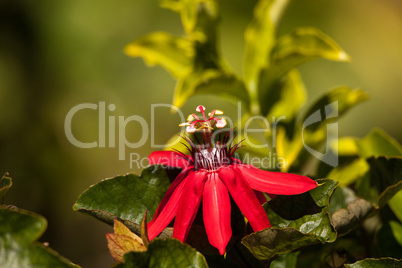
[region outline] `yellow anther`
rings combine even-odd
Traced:
[[[179,124],[179,127],[185,126],[189,126],[191,124],[189,123],[185,122],[187,123],[183,123]]]
[[[191,114],[187,117],[187,121],[190,122],[194,120],[195,119],[193,115]]]

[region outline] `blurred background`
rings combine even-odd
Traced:
[[[47,0],[36,1],[1,0],[0,8],[0,173],[9,172],[13,180],[13,188],[6,197],[6,203],[41,214],[47,218],[49,226],[41,240],[72,261],[84,267],[110,267],[113,261],[108,252],[105,236],[112,228],[85,215],[73,211],[72,206],[80,193],[101,179],[131,172],[139,174],[140,170],[136,165],[130,167],[129,153],[137,153],[142,159],[153,151],[150,138],[140,149],[126,149],[126,160],[118,160],[118,148],[102,148],[82,149],[70,144],[64,131],[65,116],[77,104],[105,102],[106,108],[110,104],[117,106],[113,112],[106,109],[106,127],[110,117],[125,116],[139,115],[151,123],[151,104],[171,104],[175,80],[161,67],[148,68],[140,58],[130,58],[123,53],[124,46],[139,36],[154,31],[167,31],[179,35],[184,34],[178,17],[175,13],[159,8],[157,0],[123,0],[115,2],[103,0],[94,1],[82,0],[57,1]],[[370,100],[356,107],[340,120],[339,135],[365,136],[374,126],[380,127],[402,143],[401,111],[402,86],[402,2],[398,0],[346,0],[330,1],[292,0],[284,17],[278,34],[284,34],[299,26],[315,26],[334,39],[352,58],[352,63],[340,63],[318,60],[305,64],[300,69],[309,94],[307,106],[331,88],[342,84],[364,89],[370,96]],[[252,11],[256,1],[221,0],[221,49],[225,59],[237,73],[241,76],[244,44],[243,33],[252,16]],[[98,110],[85,109],[77,113],[72,122],[72,131],[75,137],[84,142],[98,141]],[[170,113],[168,108],[156,108],[154,123],[155,144],[163,144],[178,131],[179,115]],[[236,106],[210,96],[198,96],[190,99],[182,109],[185,115],[193,111],[196,105],[203,104],[209,109],[219,108],[236,118]],[[129,142],[138,142],[142,137],[142,125],[133,122],[127,125],[125,136]]]

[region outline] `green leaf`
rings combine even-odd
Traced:
[[[296,268],[297,259],[300,252],[295,252],[293,253],[288,253],[279,257],[272,262],[270,266],[270,268]]]
[[[354,156],[359,155],[359,149],[357,144],[358,142],[358,138],[352,137],[341,137],[337,140],[338,141],[331,144],[331,148],[334,152],[335,153],[340,156]]]
[[[390,221],[389,223],[393,233],[394,237],[399,244],[401,247],[402,245],[402,224],[399,223],[395,221]]]
[[[337,185],[337,182],[327,179],[317,180],[318,187],[304,194],[289,196],[277,196],[267,203],[263,205],[268,214],[272,227],[249,235],[244,238],[242,242],[253,254],[258,259],[264,261],[270,261],[282,255],[312,244],[329,242],[333,242],[336,238],[336,233],[330,222],[328,214],[329,199]]]
[[[182,8],[183,4],[184,3],[180,0],[159,0],[159,5],[163,8],[169,9],[175,12],[180,12]]]
[[[258,232],[254,233],[243,238],[242,242],[250,251],[256,258],[260,260],[265,262],[269,262],[280,256],[309,245],[313,244],[317,242],[315,235],[309,234],[305,234],[293,228],[281,228],[271,227]]]
[[[277,155],[279,159],[284,159],[286,163],[281,169],[282,172],[287,172],[292,165],[295,161],[303,146],[301,132],[297,130],[291,139],[288,137],[285,129],[283,126],[279,126],[277,130],[276,145]]]
[[[294,228],[305,234],[311,234],[316,236],[316,242],[333,242],[336,238],[336,233],[330,222],[328,215],[329,201],[330,197],[337,186],[338,182],[328,179],[317,180],[318,186],[314,189],[304,194],[287,196],[277,196],[272,200],[265,204],[264,207],[268,214],[272,226],[281,228],[290,227]]]
[[[62,268],[75,267],[80,267],[73,264],[66,259],[60,256],[56,252],[40,243],[35,241],[42,235],[46,228],[47,224],[46,219],[36,214],[24,210],[15,211],[0,207],[0,267],[14,268],[25,267],[23,268],[46,267],[58,267]]]
[[[197,84],[195,87],[195,91],[193,95],[208,94],[217,95],[232,101],[236,104],[241,100],[243,107],[248,108],[250,100],[248,93],[243,82],[237,77],[234,74],[222,72],[222,71],[209,70],[204,73],[201,80]]]
[[[209,69],[207,70],[203,70],[195,71],[177,82],[174,94],[173,105],[180,107],[192,96],[206,94],[217,95],[232,101],[236,105],[238,101],[241,101],[245,108],[249,106],[249,96],[242,81],[233,74],[221,71],[217,69]]]
[[[8,177],[7,178],[8,174],[7,173],[3,175],[0,180],[0,204],[2,204],[5,196],[8,190],[11,188],[12,184],[12,179]]]
[[[352,264],[345,264],[345,267],[350,268],[390,268],[388,267],[401,268],[402,266],[402,260],[392,259],[394,258],[384,258],[378,259],[368,258],[363,260],[356,262]]]
[[[335,180],[339,182],[339,186],[347,186],[353,183],[360,178],[364,176],[365,173],[369,171],[369,166],[366,161],[365,159],[359,158],[358,158],[349,163],[343,164],[345,165],[338,166],[331,170],[331,172],[325,177]]]
[[[271,58],[272,66],[271,71],[273,71],[277,79],[292,69],[305,62],[318,58],[336,61],[350,61],[349,57],[345,51],[344,51],[329,37],[316,28],[308,27],[296,28],[291,34],[285,35],[278,39],[273,49]]]
[[[234,157],[246,163],[251,164],[259,168],[267,170],[277,170],[277,166],[283,165],[277,161],[276,156],[272,154],[272,151],[269,147],[265,140],[259,139],[252,134],[243,135],[247,133],[245,130],[244,133],[237,132],[235,138],[233,142],[235,144],[241,142],[242,147],[236,150]]]
[[[200,1],[198,0],[183,0],[179,1],[175,0],[161,0],[160,2],[160,6],[164,8],[170,9],[176,12],[180,13],[183,26],[185,30],[188,34],[192,32],[196,24],[197,20],[197,7]]]
[[[186,76],[178,80],[176,84],[173,96],[173,105],[179,108],[183,106],[186,101],[193,95],[194,95],[196,86],[200,78],[203,74],[203,69],[198,69],[200,70],[194,70]]]
[[[372,157],[367,160],[370,166],[370,185],[374,188],[378,190],[379,194],[378,202],[374,202],[380,206],[378,207],[383,207],[392,197],[402,189],[402,157],[396,158],[392,158],[380,157],[376,158]]]
[[[257,90],[259,82],[259,77],[261,69],[265,67],[269,64],[269,56],[275,40],[276,29],[275,29],[282,14],[287,4],[288,0],[260,0],[254,8],[254,17],[246,29],[245,34],[245,45],[244,70],[244,80],[254,103],[258,108],[258,95]]]
[[[357,199],[356,195],[354,191],[348,187],[340,187],[336,188],[332,196],[331,196],[329,208],[329,214],[332,216],[333,213],[343,208],[347,208],[348,204],[356,200]]]
[[[198,34],[205,35],[204,37],[208,37],[208,31],[215,31],[214,26],[216,26],[219,15],[217,4],[215,0],[161,0],[160,3],[161,7],[169,9],[176,12],[180,13],[182,23],[185,30],[186,34],[194,38],[203,40],[203,37],[198,36],[197,37],[197,32],[194,37],[194,32],[199,31]]]
[[[388,204],[398,219],[402,222],[402,191],[400,191],[392,197],[388,202]]]
[[[378,251],[377,256],[386,256],[398,259],[402,259],[402,244],[398,244],[397,237],[398,233],[395,233],[392,227],[392,225],[394,229],[396,226],[400,227],[397,222],[393,221],[383,221],[381,225],[376,226],[376,235],[375,233],[376,248]]]
[[[151,217],[153,216],[162,198],[170,185],[170,181],[167,172],[167,170],[158,165],[154,165],[143,170],[141,176],[137,176],[133,174],[129,174],[104,180],[92,186],[81,194],[73,207],[73,209],[90,215],[110,225],[113,225],[113,219],[118,218],[125,220],[122,222],[135,233],[140,234],[140,225],[146,209]]]
[[[300,76],[300,73],[296,69],[292,69],[286,76],[276,87],[269,91],[269,94],[266,99],[263,100],[263,104],[261,108],[263,114],[267,114],[267,119],[276,118],[274,119],[282,118],[281,122],[289,122],[293,120],[305,102],[306,98],[306,90]]]
[[[333,40],[315,28],[305,27],[307,28],[298,28],[293,33],[280,37],[275,44],[271,53],[271,64],[260,72],[259,96],[261,105],[263,106],[266,100],[269,100],[269,96],[273,94],[271,91],[278,87],[278,83],[280,83],[280,79],[297,66],[312,59],[321,58],[338,61],[348,61],[349,57]],[[265,115],[267,111],[262,110]]]
[[[182,135],[186,133],[185,130],[182,131],[174,135],[167,141],[163,150],[177,150],[179,151],[187,154],[188,153],[188,149],[187,148],[184,144],[185,144],[188,146],[189,146],[188,142],[181,137],[180,135]]]
[[[314,141],[319,142],[325,139],[326,131],[326,125],[342,116],[350,109],[359,103],[367,99],[367,94],[363,91],[359,89],[354,89],[344,86],[340,86],[332,90],[318,100],[308,111],[303,118],[303,128],[306,132],[306,138]]]
[[[204,256],[189,246],[180,242],[178,239],[154,239],[150,243],[146,252],[130,252],[124,255],[124,263],[117,265],[116,268],[129,268],[168,267],[175,267],[179,268],[181,267],[185,268],[190,267],[198,268],[208,267]]]
[[[175,77],[182,77],[188,74],[192,70],[195,52],[193,46],[193,42],[186,38],[172,36],[171,34],[163,32],[156,32],[138,38],[134,41],[125,47],[125,53],[132,57],[142,57],[149,66],[159,65],[166,69]]]
[[[332,218],[332,223],[334,224],[335,228],[339,235],[344,235],[348,233],[361,224],[363,220],[370,216],[374,212],[374,208],[370,202],[366,200],[359,198],[352,202],[347,205],[347,209],[343,208],[333,213]]]
[[[197,20],[195,24],[193,33],[191,37],[197,40],[201,43],[205,44],[204,50],[213,52],[217,54],[217,32],[219,20],[219,12],[218,5],[216,0],[183,0],[194,6],[196,1]]]
[[[374,129],[366,136],[362,139],[357,142],[357,145],[359,149],[360,155],[365,158],[373,156],[402,156],[402,147],[396,140],[391,137],[381,129]]]

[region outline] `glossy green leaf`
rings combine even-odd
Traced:
[[[69,268],[78,266],[73,264],[66,259],[58,255],[58,253],[38,242],[35,242],[45,231],[47,224],[46,219],[33,213],[21,210],[17,211],[11,210],[0,206],[0,267],[14,268],[18,268],[22,267],[26,268],[43,267]]]
[[[150,243],[146,252],[130,252],[124,255],[124,259],[125,263],[122,263],[116,266],[116,268],[127,268],[170,267],[184,268],[191,267],[198,268],[208,267],[204,256],[189,246],[180,242],[178,239],[154,239]]]
[[[306,98],[306,90],[300,76],[300,73],[295,69],[294,69],[288,73],[284,79],[273,88],[269,92],[268,96],[263,101],[263,105],[261,105],[261,109],[263,114],[267,114],[267,118],[276,118],[276,120],[281,117],[283,122],[289,122],[293,120],[305,102]]]
[[[396,140],[391,137],[381,129],[374,129],[366,136],[362,139],[357,142],[357,145],[359,149],[360,155],[365,158],[373,156],[402,156],[402,147]]]
[[[92,186],[81,194],[73,207],[73,209],[90,215],[110,225],[113,225],[113,221],[116,217],[122,219],[124,224],[137,234],[140,234],[140,225],[146,209],[151,217],[153,216],[162,198],[170,185],[170,181],[166,170],[162,166],[154,165],[143,170],[141,176],[137,176],[133,174],[129,174],[112,178],[106,179]]]
[[[336,238],[336,233],[330,222],[328,215],[329,201],[330,197],[337,186],[338,182],[328,179],[317,180],[318,186],[314,189],[304,194],[287,196],[278,196],[264,205],[272,226],[281,228],[290,227],[294,228],[305,234],[311,234],[316,236],[316,242],[333,242]]]
[[[138,38],[134,41],[125,47],[125,53],[132,57],[142,57],[147,64],[151,66],[155,65],[159,65],[166,69],[175,77],[182,77],[188,74],[192,70],[195,52],[193,46],[193,42],[185,38],[172,36],[171,34],[163,32],[156,32]]]
[[[362,223],[364,219],[370,216],[374,212],[374,208],[370,202],[366,200],[359,198],[352,202],[347,205],[347,209],[343,208],[333,213],[332,218],[332,222],[335,228],[338,233],[338,235],[342,235],[346,234],[351,231]]]
[[[377,259],[369,258],[359,261],[358,261],[352,264],[345,264],[345,268],[387,268],[391,267],[396,268],[401,268],[402,266],[402,260],[399,260],[391,258],[385,258]]]
[[[244,69],[245,82],[252,95],[256,96],[259,76],[261,69],[268,65],[270,53],[275,41],[276,27],[281,16],[287,4],[288,0],[260,0],[255,7],[253,19],[247,27],[245,33],[245,46]]]
[[[345,165],[338,166],[331,170],[331,172],[325,177],[335,180],[339,182],[339,186],[347,186],[353,183],[364,175],[369,170],[369,166],[366,161],[365,159],[359,158],[358,158],[349,163],[343,164]]]
[[[252,234],[244,238],[242,242],[253,254],[258,259],[264,261],[270,261],[282,255],[312,244],[329,242],[333,242],[336,238],[336,233],[330,222],[328,214],[329,199],[337,185],[337,182],[327,179],[317,180],[318,187],[304,194],[289,196],[277,196],[267,203],[263,205],[267,212],[272,227]]]
[[[0,203],[1,205],[3,201],[6,194],[11,187],[12,185],[12,179],[8,177],[7,178],[8,174],[5,174],[0,180]]]
[[[254,233],[243,238],[242,242],[250,251],[256,258],[260,260],[265,262],[269,262],[280,256],[309,245],[317,243],[317,239],[315,235],[309,234],[305,234],[293,228],[281,228],[271,227],[258,232]]]

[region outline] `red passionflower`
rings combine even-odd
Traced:
[[[317,183],[309,178],[304,176],[287,173],[264,171],[233,158],[233,154],[239,146],[230,144],[230,132],[213,142],[211,140],[213,125],[222,128],[227,124],[223,118],[214,118],[216,114],[223,114],[218,110],[212,111],[207,119],[204,112],[205,108],[199,105],[196,110],[204,115],[202,120],[195,114],[190,115],[187,123],[180,125],[187,125],[187,132],[201,131],[203,141],[196,143],[189,137],[184,137],[189,144],[190,156],[177,151],[155,151],[149,157],[150,164],[161,164],[173,167],[178,167],[183,169],[169,188],[156,211],[153,219],[148,225],[149,238],[153,239],[175,218],[173,230],[173,237],[185,242],[191,226],[194,220],[201,202],[203,207],[203,216],[205,228],[210,244],[217,248],[222,256],[225,251],[232,234],[231,225],[231,208],[230,195],[255,232],[271,226],[266,213],[261,204],[267,200],[262,192],[277,195],[292,195],[304,193],[316,187]]]

